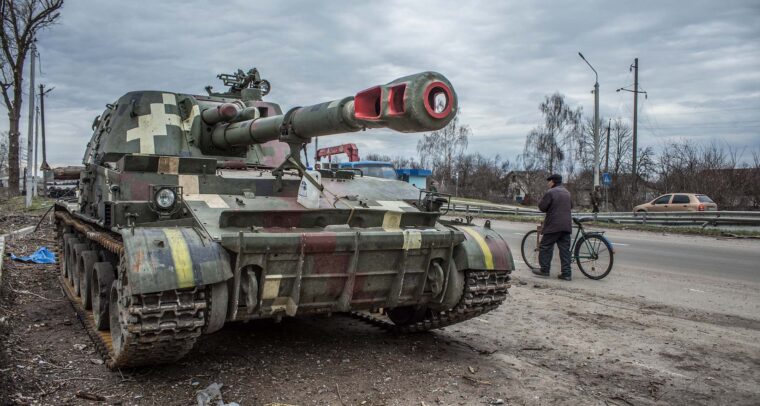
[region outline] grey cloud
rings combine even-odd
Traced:
[[[114,2],[71,0],[65,6],[60,23],[39,38],[44,70],[43,83],[57,87],[48,99],[51,148],[50,161],[58,164],[77,163],[89,138],[91,121],[104,105],[132,89],[158,89],[201,94],[205,85],[219,86],[215,74],[256,65],[274,87],[269,99],[290,107],[342,97],[372,85],[421,70],[436,70],[448,76],[457,88],[462,108],[460,120],[474,130],[468,151],[513,158],[522,151],[525,135],[541,119],[537,108],[544,95],[559,91],[588,115],[593,112],[593,74],[576,54],[581,50],[600,73],[601,115],[631,120],[631,94],[617,94],[614,90],[634,82],[627,67],[639,56],[641,87],[650,93],[640,109],[641,145],[658,147],[664,141],[686,137],[701,140],[724,140],[737,147],[760,148],[760,83],[756,69],[760,64],[760,9],[753,0],[724,3],[702,1],[613,3],[600,1],[570,2],[509,2],[399,1],[362,3],[345,1],[323,2],[274,2],[148,1]],[[355,141],[363,152],[412,155],[419,136],[379,131],[321,139],[320,145]]]

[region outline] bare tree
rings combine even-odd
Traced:
[[[630,172],[630,168],[632,160],[632,129],[618,117],[613,123],[611,127],[610,142],[610,162],[609,169],[614,176],[619,176],[620,174]]]
[[[752,209],[756,210],[760,209],[760,181],[758,181],[760,178],[760,151],[753,152],[753,161],[749,164],[745,173],[744,179],[746,194],[749,200],[748,205]]]
[[[414,159],[409,157],[399,156],[392,157],[388,155],[381,154],[375,153],[370,153],[365,156],[365,160],[387,162],[391,162],[396,169],[404,168],[408,168],[417,169],[422,168],[421,164]]]
[[[582,108],[574,109],[565,102],[564,94],[557,93],[546,97],[539,107],[544,119],[544,123],[534,129],[528,134],[522,159],[530,166],[545,169],[549,172],[557,171],[566,157],[568,152],[572,153],[571,149],[568,149],[577,138],[581,127],[581,120]]]
[[[433,177],[440,180],[441,184],[442,190],[448,190],[452,185],[452,179],[456,163],[467,148],[468,139],[471,134],[471,128],[467,125],[460,125],[457,116],[445,127],[439,130],[423,135],[423,138],[418,141],[417,150],[420,160],[420,164],[424,167],[430,167],[433,173]]]
[[[9,171],[9,193],[17,195],[19,188],[19,123],[22,105],[22,94],[24,74],[23,70],[26,59],[39,31],[53,24],[60,15],[59,11],[63,5],[63,0],[0,0],[0,72],[3,76],[1,85],[3,101],[8,111],[9,123],[8,163]]]
[[[704,143],[697,143],[687,140],[682,140],[665,145],[659,155],[657,165],[658,178],[656,185],[660,193],[681,192],[703,193],[711,197],[721,209],[742,209],[756,207],[758,193],[756,187],[758,172],[758,155],[754,153],[755,163],[754,169],[749,163],[740,164],[742,154],[740,150],[718,142]]]
[[[490,200],[493,201],[505,201],[508,196],[508,192],[509,180],[507,176],[511,167],[511,163],[502,159],[498,154],[493,158],[489,158],[478,153],[474,154],[463,154],[457,162],[456,169],[457,191],[459,195],[463,196]]]
[[[6,176],[7,172],[8,145],[8,132],[2,132],[0,135],[0,177]]]
[[[364,156],[364,160],[371,161],[390,162],[393,160],[392,159],[389,155],[385,155],[376,153],[370,153]]]

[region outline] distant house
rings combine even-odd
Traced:
[[[546,179],[549,175],[548,171],[538,170],[530,171],[510,171],[507,175],[507,197],[509,201],[527,205],[536,204],[546,186]]]
[[[415,186],[420,189],[427,189],[427,178],[433,174],[431,170],[424,169],[406,168],[395,169],[399,179],[400,180],[405,181]]]

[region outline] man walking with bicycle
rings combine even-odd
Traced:
[[[540,269],[532,269],[533,274],[545,277],[549,277],[554,248],[554,243],[558,246],[561,263],[561,272],[559,279],[571,281],[571,255],[570,251],[572,228],[572,216],[571,212],[572,206],[570,193],[562,184],[562,176],[558,174],[553,174],[547,178],[549,189],[543,196],[538,205],[539,209],[546,214],[542,227],[539,251],[539,259]]]

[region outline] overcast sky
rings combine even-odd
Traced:
[[[283,109],[353,95],[356,91],[425,69],[441,72],[451,80],[460,98],[460,119],[473,130],[468,151],[514,159],[522,150],[527,132],[541,121],[538,106],[544,96],[558,91],[588,116],[593,116],[593,73],[577,54],[581,50],[599,73],[601,116],[632,120],[633,94],[614,90],[634,84],[629,67],[638,56],[640,87],[650,95],[639,104],[640,145],[656,147],[672,139],[686,138],[704,143],[717,139],[741,150],[760,151],[760,1],[643,1],[629,2],[583,1],[561,2],[376,1],[363,4],[355,1],[111,1],[67,0],[59,24],[41,34],[39,41],[42,63],[41,81],[54,90],[46,100],[49,142],[48,159],[51,164],[78,164],[90,135],[93,118],[126,91],[144,89],[203,94],[206,84],[222,88],[215,75],[255,66],[273,85],[267,100],[282,104]],[[372,131],[320,140],[320,146],[356,142],[362,155],[372,152],[413,156],[419,135]],[[7,130],[7,120],[1,120],[0,130]]]

